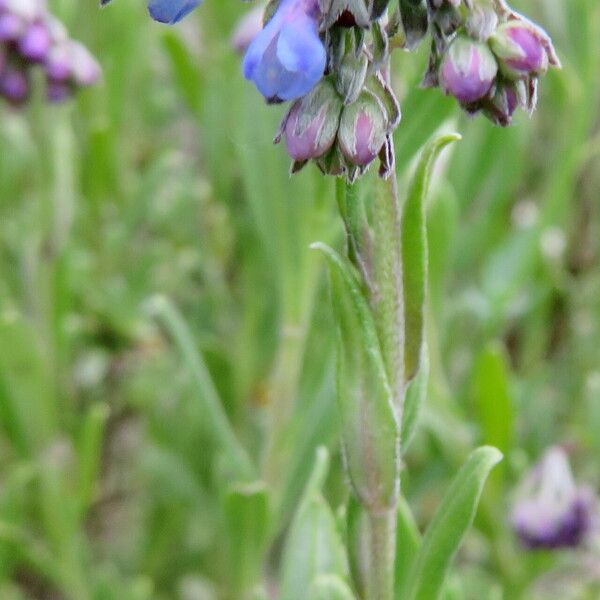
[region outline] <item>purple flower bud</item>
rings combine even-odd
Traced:
[[[61,103],[71,98],[73,94],[73,87],[69,82],[57,80],[48,79],[46,89],[47,100],[51,103]]]
[[[65,81],[71,78],[73,73],[73,63],[71,51],[71,46],[68,42],[52,46],[45,60],[45,67],[46,73],[50,79],[57,81]]]
[[[296,162],[303,162],[324,155],[333,145],[337,134],[342,106],[342,102],[330,81],[324,80],[310,93],[302,99],[295,102],[286,117],[283,128],[288,153]]]
[[[0,15],[0,42],[13,42],[18,40],[25,30],[26,26],[26,22],[19,16],[13,13],[6,12],[6,13]]]
[[[256,6],[245,14],[238,22],[232,35],[231,42],[232,46],[236,52],[243,54],[248,48],[257,35],[259,34],[263,27],[263,22],[264,6]]]
[[[76,84],[82,86],[90,86],[95,84],[101,76],[102,72],[99,64],[85,46],[72,40],[69,45],[71,54],[73,78]]]
[[[50,50],[52,41],[49,32],[44,23],[40,22],[36,22],[28,26],[25,32],[19,40],[18,48],[22,56],[26,59],[33,61],[42,61]]]
[[[8,101],[16,105],[23,103],[28,98],[29,92],[29,82],[26,73],[22,70],[9,66],[0,73],[0,94]]]
[[[364,167],[373,161],[377,156],[385,143],[388,127],[385,111],[377,99],[367,92],[363,92],[357,101],[343,110],[338,137],[339,148],[347,161],[353,165]]]
[[[486,44],[463,37],[457,37],[450,45],[440,65],[439,76],[440,85],[446,94],[453,95],[462,103],[469,104],[476,102],[488,94],[494,82],[498,68],[495,58]]]
[[[487,117],[496,124],[502,126],[507,126],[511,124],[513,115],[518,107],[526,107],[528,98],[527,87],[524,81],[519,80],[515,81],[498,81],[493,94],[484,102],[482,107]]]
[[[567,457],[563,449],[559,447],[553,447],[547,451],[522,484],[521,497],[513,506],[512,517],[513,528],[526,548],[549,548],[574,547],[583,542],[592,527],[595,508],[595,496],[588,487],[579,487],[575,485]]]
[[[501,25],[490,39],[490,45],[499,62],[501,71],[509,78],[523,78],[544,73],[548,67],[549,60],[545,45],[547,38],[536,26],[523,21],[513,20]]]

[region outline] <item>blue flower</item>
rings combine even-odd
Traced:
[[[203,0],[150,0],[148,7],[149,13],[153,19],[162,23],[170,24],[174,24],[182,19],[200,4]]]
[[[306,95],[322,78],[326,65],[326,52],[318,33],[318,13],[317,0],[282,0],[275,14],[250,45],[246,54],[243,65],[244,76],[255,83],[260,92],[269,100],[292,100]]]

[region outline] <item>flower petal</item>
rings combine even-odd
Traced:
[[[203,0],[151,0],[148,6],[149,13],[153,19],[159,22],[169,24],[174,24],[182,19],[200,4]]]

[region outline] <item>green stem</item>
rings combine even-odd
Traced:
[[[380,513],[369,513],[369,537],[370,559],[368,563],[368,569],[366,585],[366,600],[394,600],[394,572],[397,518],[395,509]]]

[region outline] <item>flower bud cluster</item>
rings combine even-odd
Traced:
[[[94,84],[100,76],[100,67],[94,58],[84,46],[70,38],[63,24],[48,12],[45,0],[0,0],[0,95],[13,105],[21,105],[29,98],[31,90],[31,74],[34,67],[42,68],[47,84],[47,99],[51,102],[62,102],[69,98],[77,88]]]
[[[518,106],[532,111],[536,103],[538,79],[550,65],[558,66],[559,62],[548,36],[543,30],[514,11],[502,0],[268,0],[261,23],[254,11],[239,25],[232,42],[238,51],[245,51],[243,73],[270,103],[292,102],[276,141],[285,138],[287,149],[294,161],[292,168],[294,172],[312,160],[327,174],[344,175],[351,180],[362,173],[377,156],[381,161],[380,174],[385,177],[393,167],[392,133],[400,121],[400,109],[391,87],[388,69],[390,51],[398,47],[413,50],[428,32],[432,38],[432,52],[424,85],[440,87],[446,94],[454,96],[468,113],[482,112],[499,125],[509,125]],[[178,22],[203,0],[149,0],[150,14],[157,20],[168,23]]]
[[[541,28],[509,8],[502,2],[492,2],[488,0],[471,0],[468,4],[463,0],[429,0],[432,18],[434,43],[428,72],[424,82],[430,86],[438,85],[446,94],[454,96],[468,113],[482,112],[496,124],[503,126],[511,124],[515,110],[520,107],[531,113],[536,106],[539,77],[545,73],[550,65],[559,67],[559,62],[549,37]]]

